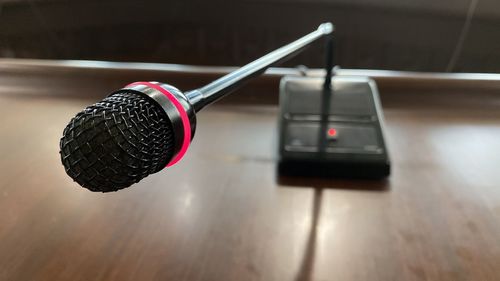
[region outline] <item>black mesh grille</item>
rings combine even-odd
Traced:
[[[174,140],[171,122],[163,111],[151,100],[139,94],[126,91],[120,91],[95,104],[88,107],[73,118],[64,130],[60,145],[61,159],[67,174],[82,186],[90,190],[104,192],[115,191],[129,186],[139,181],[150,174],[160,171],[173,156]]]

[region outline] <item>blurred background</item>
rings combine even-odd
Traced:
[[[338,44],[335,53],[342,68],[356,68],[445,72],[500,72],[500,39],[498,35],[500,23],[500,1],[492,0],[321,0],[282,0],[184,1],[92,0],[78,1],[56,0],[5,0],[0,2],[0,56],[8,58],[66,59],[156,62],[202,65],[241,65],[306,33],[321,22],[332,21],[337,27],[336,36]],[[312,67],[322,67],[322,57],[314,51],[309,51],[286,63],[286,67],[302,64]],[[321,49],[321,43],[312,48]]]
[[[0,281],[85,281],[170,280],[237,281],[414,280],[500,280],[500,94],[500,0],[152,0],[0,0]],[[335,24],[335,61],[341,68],[336,75],[371,77],[377,84],[384,115],[386,139],[391,160],[391,176],[383,181],[304,179],[281,180],[276,172],[278,157],[279,83],[283,76],[323,75],[325,42],[318,42],[286,63],[272,68],[237,91],[197,115],[196,135],[184,160],[120,192],[103,194],[82,189],[67,176],[61,162],[59,143],[64,129],[76,113],[133,81],[163,81],[184,91],[199,87],[314,30],[323,21]],[[309,66],[308,72],[296,65]]]

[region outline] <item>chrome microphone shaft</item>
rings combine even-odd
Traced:
[[[93,191],[110,192],[125,188],[162,169],[173,165],[180,161],[187,151],[196,130],[196,111],[230,93],[249,79],[262,73],[270,66],[286,59],[302,50],[315,40],[333,32],[333,25],[326,23],[319,26],[317,30],[244,66],[237,70],[201,88],[184,93],[173,86],[165,83],[141,81],[132,83],[114,92],[101,101],[89,106],[77,114],[68,124],[64,130],[60,143],[61,160],[68,175],[82,186]]]
[[[263,73],[268,68],[273,65],[288,59],[302,50],[313,42],[320,38],[333,32],[334,26],[330,23],[323,23],[315,31],[308,34],[295,41],[276,50],[234,71],[200,88],[191,91],[185,92],[185,95],[193,106],[196,112],[197,112],[207,105],[225,96],[235,90],[250,79]]]

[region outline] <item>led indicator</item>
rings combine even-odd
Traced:
[[[337,133],[336,129],[332,128],[328,129],[328,133],[327,131],[328,136],[333,137],[334,137],[338,134]]]

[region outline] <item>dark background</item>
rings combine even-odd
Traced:
[[[331,21],[337,26],[336,36],[338,44],[336,50],[337,62],[344,68],[363,68],[424,71],[500,72],[500,0],[478,0],[463,46],[455,63],[450,65],[450,61],[464,26],[468,9],[476,0],[312,0],[294,0],[170,1],[97,1],[93,0],[77,1],[52,0],[38,1],[12,0],[0,2],[0,56],[13,58],[78,59],[121,61],[138,61],[206,65],[241,65],[309,32],[325,21]],[[302,64],[312,67],[322,66],[322,44],[317,44],[309,50],[284,65],[291,66]]]

